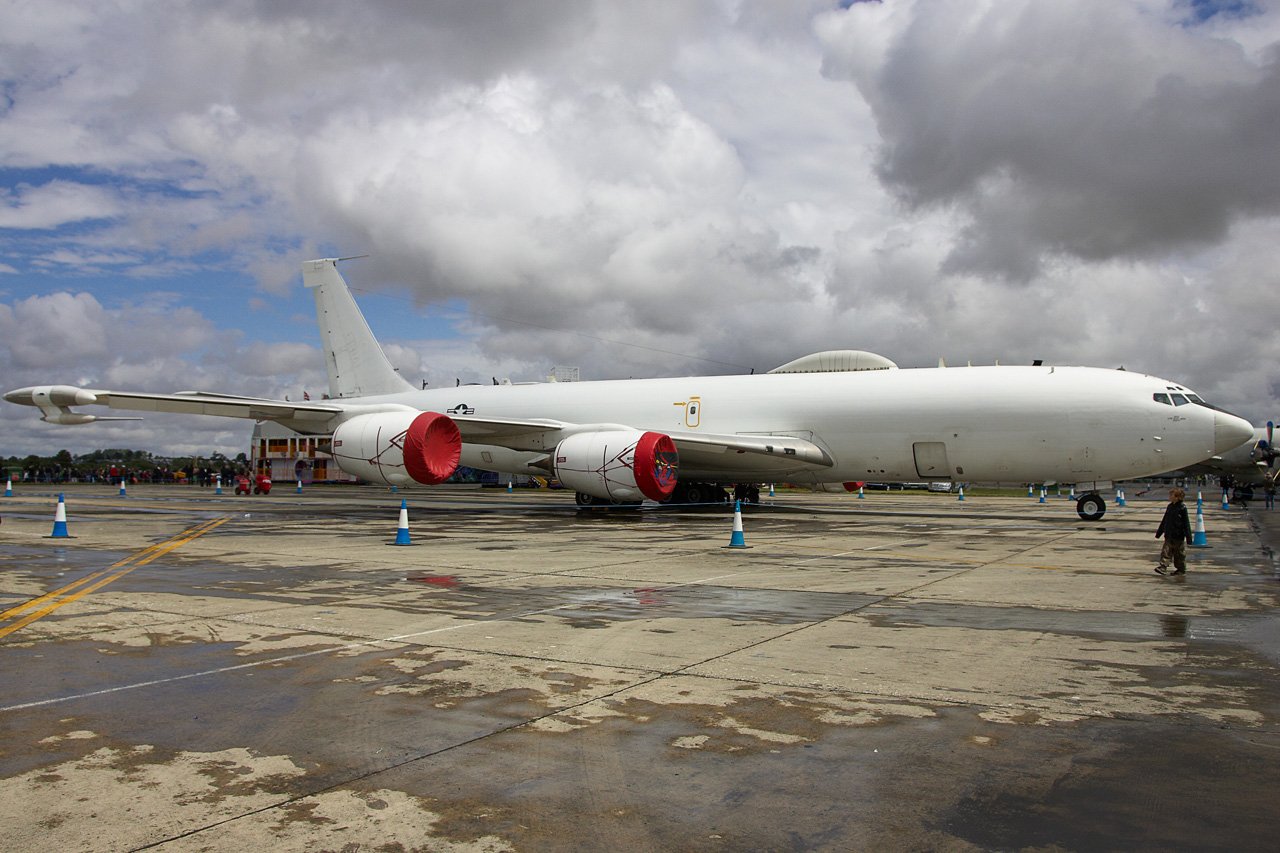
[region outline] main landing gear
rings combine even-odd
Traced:
[[[1105,515],[1106,505],[1102,497],[1096,493],[1090,493],[1077,498],[1077,512],[1084,521],[1098,521]]]

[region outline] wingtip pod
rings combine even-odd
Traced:
[[[4,393],[4,399],[12,403],[40,407],[64,407],[78,405],[89,405],[97,403],[99,392],[67,385],[46,385],[42,386],[29,386]]]
[[[65,385],[47,385],[43,386],[29,386],[5,393],[4,398],[7,402],[23,405],[35,406],[41,410],[43,422],[64,425],[74,425],[90,423],[101,419],[97,416],[70,411],[70,406],[90,405],[102,402],[99,398],[101,392]]]

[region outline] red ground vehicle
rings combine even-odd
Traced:
[[[252,484],[248,476],[240,475],[236,477],[235,494],[249,494],[251,490],[255,494],[269,494],[272,484],[272,482],[269,477],[259,474],[252,480]]]

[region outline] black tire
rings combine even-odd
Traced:
[[[683,502],[689,504],[698,504],[706,502],[709,497],[705,486],[698,483],[691,483],[685,489]]]
[[[1105,502],[1101,496],[1095,493],[1082,495],[1077,502],[1077,512],[1082,519],[1088,521],[1098,521],[1104,516],[1106,509]]]
[[[589,494],[581,492],[575,492],[575,501],[580,508],[587,508],[592,507],[600,503],[599,499]]]

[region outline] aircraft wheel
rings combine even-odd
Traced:
[[[597,505],[599,501],[595,496],[581,492],[575,492],[575,500],[580,509]]]
[[[690,504],[698,504],[706,502],[709,497],[706,487],[701,484],[693,483],[687,486],[684,493],[684,502]]]
[[[1097,494],[1086,494],[1078,499],[1077,504],[1077,511],[1081,518],[1087,521],[1095,521],[1099,520],[1104,516],[1106,508],[1103,498]]]

